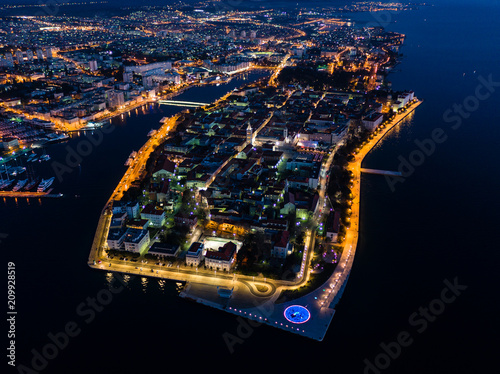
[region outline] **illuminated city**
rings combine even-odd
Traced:
[[[438,126],[411,142],[412,132],[437,100],[420,85],[421,75],[409,72],[410,56],[423,56],[427,47],[417,36],[427,19],[419,14],[433,14],[435,4],[375,1],[349,1],[287,4],[215,1],[138,4],[107,1],[83,2],[25,3],[13,1],[0,7],[0,197],[4,217],[14,217],[0,239],[13,247],[14,226],[38,227],[36,267],[78,269],[74,280],[68,275],[53,283],[75,308],[80,324],[69,317],[67,325],[51,327],[50,343],[38,342],[38,349],[21,351],[11,339],[9,363],[20,373],[58,373],[58,353],[79,336],[96,318],[102,331],[120,321],[126,330],[137,324],[154,331],[156,324],[170,325],[162,309],[134,312],[141,305],[175,305],[183,311],[174,324],[186,326],[197,318],[238,320],[238,328],[226,327],[216,339],[232,354],[251,344],[253,331],[261,325],[279,334],[271,339],[328,345],[336,338],[345,315],[364,314],[364,307],[348,308],[357,297],[371,301],[380,291],[356,295],[349,285],[370,287],[386,277],[397,283],[387,267],[366,265],[372,224],[391,212],[391,195],[399,208],[412,198],[397,197],[452,137],[448,125]],[[440,117],[455,130],[485,101],[495,98],[496,76],[477,70],[457,74],[461,80],[477,74],[475,96],[466,96],[461,107],[451,103]],[[383,343],[381,353],[372,347],[352,372],[379,373],[403,360]],[[439,308],[434,300],[428,305],[435,318],[451,298],[470,293],[458,272],[446,274]],[[413,343],[412,335],[395,327],[390,335],[401,352]],[[192,340],[173,334],[180,346],[165,344],[165,350],[173,350],[198,339],[199,326],[184,331]],[[23,322],[14,301],[8,313],[13,337]],[[410,326],[425,326],[434,320],[420,310],[409,318]],[[73,298],[64,288],[89,281],[92,286]],[[29,292],[13,285],[9,289],[9,300],[22,299]],[[390,235],[369,262],[386,261],[383,246],[391,247]],[[15,277],[24,260],[9,260],[9,276]],[[105,338],[129,339],[117,328]],[[390,217],[403,223],[414,211]],[[126,372],[107,365],[95,372]],[[420,17],[418,27],[408,26],[410,17]],[[41,256],[57,250],[56,261]],[[401,258],[392,254],[402,265],[416,253]],[[154,368],[129,370],[136,373],[153,372]],[[354,336],[367,338],[351,324]],[[388,145],[407,142],[392,151]],[[114,314],[106,318],[108,303]],[[93,371],[89,362],[81,372]],[[121,361],[114,350],[112,361]]]

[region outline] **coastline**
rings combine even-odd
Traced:
[[[282,290],[297,286],[292,282],[281,281],[269,283],[268,281],[245,276],[217,275],[208,277],[202,272],[195,274],[178,270],[167,270],[148,265],[146,270],[132,264],[107,261],[111,266],[95,262],[100,260],[99,248],[103,248],[111,217],[108,203],[102,212],[94,239],[88,262],[89,268],[163,279],[187,283],[179,295],[183,298],[279,328],[319,341],[323,340],[335,312],[334,308],[340,299],[347,283],[353,263],[359,236],[359,219],[361,164],[366,155],[396,126],[415,110],[423,101],[416,99],[404,112],[398,114],[380,131],[362,147],[348,167],[354,174],[353,201],[351,219],[351,226],[347,231],[342,255],[336,268],[328,280],[315,290],[299,298],[282,303],[276,304]],[[308,323],[299,327],[287,320],[284,316],[285,309],[293,305],[307,305],[312,316]],[[233,291],[231,299],[220,298],[218,291],[219,287],[229,288]],[[259,294],[256,290],[257,284],[268,288]],[[177,116],[174,116],[162,126],[163,130],[171,126],[166,124]],[[145,151],[151,148],[149,141],[143,146]],[[300,284],[305,277],[301,277]],[[272,293],[268,292],[271,287]]]

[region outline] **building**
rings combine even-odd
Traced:
[[[249,145],[253,145],[254,141],[252,125],[251,127],[250,123],[249,123],[246,130],[246,140]]]
[[[203,258],[203,254],[204,244],[200,242],[193,242],[188,250],[186,254],[186,265],[189,266],[199,266]]]
[[[237,251],[237,247],[235,243],[231,242],[228,242],[225,244],[216,251],[208,250],[205,255],[205,264],[208,268],[216,270],[222,270],[229,271],[233,265],[235,261]]]
[[[331,214],[328,217],[326,224],[326,237],[330,239],[332,242],[336,242],[338,237],[339,228],[340,228],[340,211],[336,211]]]
[[[274,237],[275,241],[273,247],[271,251],[271,256],[276,258],[285,259],[292,251],[292,246],[290,243],[289,238],[290,236],[288,231],[280,231]]]
[[[383,121],[384,117],[383,114],[376,112],[372,112],[372,113],[368,115],[362,119],[362,123],[365,128],[370,131],[374,131]]]
[[[159,75],[163,74],[165,70],[172,69],[172,61],[165,61],[163,62],[159,62],[142,65],[136,66],[126,66],[124,71],[127,73],[132,73],[140,75],[147,73],[150,75],[160,74]]]
[[[43,50],[41,48],[37,48],[39,49],[36,49],[36,56],[38,61],[42,61],[44,58]]]
[[[46,53],[46,55],[47,59],[51,59],[54,58],[54,54],[56,51],[57,50],[53,47],[49,47],[45,49]]]
[[[157,163],[154,170],[153,171],[153,177],[159,179],[166,179],[173,178],[175,175],[176,164],[168,159],[169,158],[163,158],[165,159],[160,159]]]
[[[7,150],[13,149],[18,147],[19,145],[19,140],[16,138],[10,137],[6,137],[4,138],[0,138],[0,149]]]
[[[125,247],[123,243],[125,239],[126,233],[126,229],[125,229],[121,227],[117,227],[119,228],[114,228],[110,229],[108,235],[107,240],[107,244],[109,248],[110,249],[117,250],[121,250]]]
[[[126,227],[129,228],[145,230],[146,229],[149,227],[150,221],[146,219],[134,219],[127,222]]]
[[[148,246],[150,242],[149,230],[134,229],[130,228],[127,229],[125,237],[123,241],[126,251],[137,253],[142,253]]]
[[[131,72],[123,72],[123,82],[128,83],[133,82],[133,73]]]
[[[186,226],[190,228],[191,229],[195,227],[197,223],[197,217],[194,215],[190,215],[179,212],[174,216],[174,221],[176,225],[182,226]]]
[[[125,100],[124,93],[120,91],[114,90],[107,94],[107,106],[110,108],[116,108],[122,106],[125,102]]]
[[[4,106],[11,107],[17,106],[21,105],[21,99],[17,97],[12,98],[4,99],[2,103],[3,103]]]
[[[14,66],[14,59],[12,53],[8,52],[5,54],[5,58],[7,62],[7,66],[11,66],[10,67]]]
[[[399,95],[398,95],[397,99],[393,102],[391,107],[394,112],[398,112],[399,110],[403,108],[409,103],[415,99],[413,90],[408,92],[405,92]]]
[[[154,87],[153,78],[151,75],[143,75],[142,78],[142,83],[143,87],[147,90],[152,88]]]
[[[33,51],[29,49],[26,51],[26,55],[28,62],[33,62],[34,58]]]
[[[138,218],[140,210],[138,202],[128,202],[125,207],[125,210],[129,218]]]
[[[91,72],[93,72],[97,70],[98,69],[98,65],[96,60],[92,60],[90,61],[89,62],[89,68]]]
[[[113,214],[110,225],[110,229],[116,228],[120,228],[124,227],[125,221],[126,223],[127,216],[125,212],[115,212],[117,213],[113,213]]]
[[[18,64],[22,64],[24,61],[23,52],[20,50],[16,50],[15,54],[16,60],[16,61]]]
[[[149,226],[158,228],[163,226],[166,221],[166,214],[163,208],[155,206],[154,204],[147,204],[141,212],[140,215],[143,220],[147,220],[150,222]]]
[[[297,57],[301,58],[303,57],[305,53],[305,49],[301,46],[302,47],[293,47],[291,50],[293,55]]]
[[[155,256],[159,258],[174,258],[178,255],[180,250],[180,246],[172,244],[166,243],[155,242],[151,247],[147,253]]]

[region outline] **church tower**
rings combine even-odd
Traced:
[[[253,130],[250,124],[248,124],[248,126],[246,130],[246,139],[248,143],[253,145]]]

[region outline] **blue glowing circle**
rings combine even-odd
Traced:
[[[306,322],[310,319],[311,315],[308,309],[302,306],[298,305],[294,305],[287,307],[284,312],[284,315],[286,319],[290,322],[297,324],[305,323]]]

